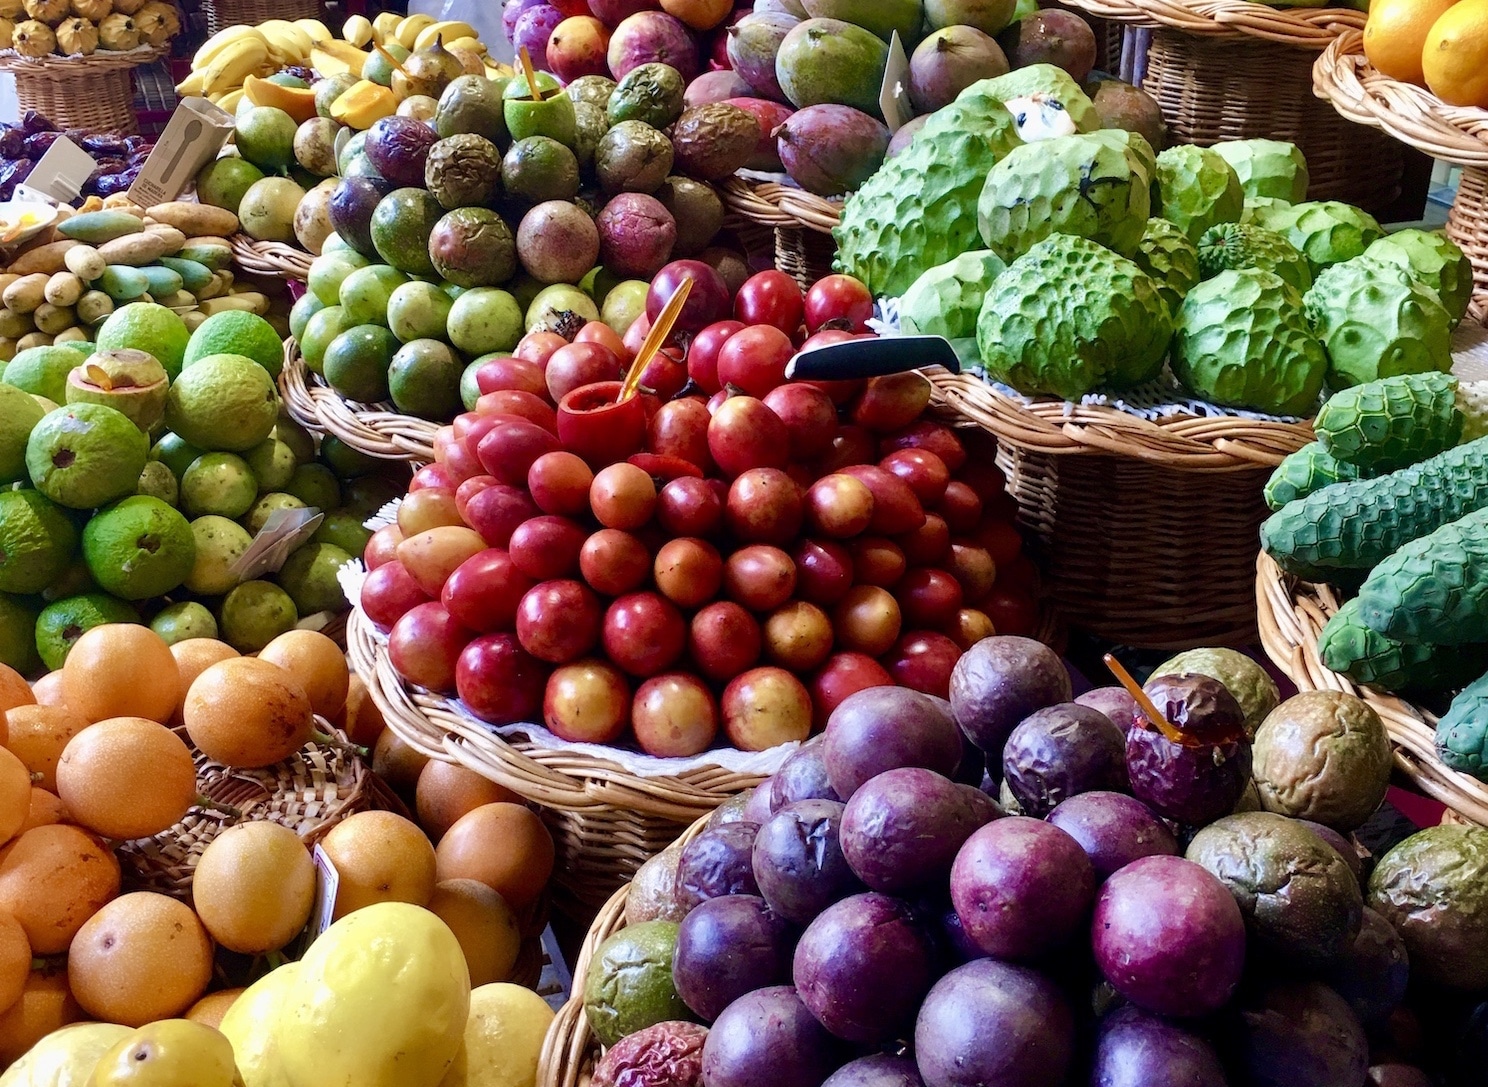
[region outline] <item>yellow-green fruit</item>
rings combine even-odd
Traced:
[[[92,1074],[87,1087],[243,1087],[244,1082],[237,1069],[231,1044],[222,1034],[210,1027],[183,1019],[173,1019],[154,1022],[135,1030],[103,1054]]]
[[[555,1014],[543,999],[530,989],[510,983],[493,983],[473,989],[462,1050],[439,1087],[535,1087],[538,1059],[546,1033]]]
[[[36,1043],[0,1077],[0,1087],[86,1087],[100,1058],[122,1040],[134,1034],[130,1028],[115,1024],[81,1023],[64,1027],[49,1034]]]

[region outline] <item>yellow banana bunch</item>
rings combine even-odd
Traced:
[[[378,44],[385,44],[390,40],[396,40],[396,31],[404,18],[395,12],[382,12],[372,21],[373,33],[373,40]]]
[[[396,40],[407,49],[413,50],[417,45],[418,34],[437,21],[427,14],[419,13],[404,18],[399,25],[395,36]]]
[[[285,20],[268,20],[261,24],[258,28],[266,42],[271,60],[281,66],[303,64],[309,57],[314,44],[309,34],[292,23]]]
[[[343,39],[349,43],[360,48],[366,48],[374,39],[374,26],[364,15],[353,15],[346,20],[342,32]]]
[[[258,28],[239,24],[224,28],[205,42],[197,51],[192,60],[192,70],[205,70],[217,56],[235,42],[248,38],[256,39],[267,46],[266,40]]]
[[[446,46],[461,38],[478,38],[478,32],[468,23],[455,20],[436,21],[421,30],[416,37],[414,49],[427,49],[436,39]]]
[[[271,59],[269,48],[261,38],[245,37],[231,43],[211,61],[204,72],[204,92],[208,94],[240,87],[248,75],[254,74]]]
[[[333,35],[322,21],[312,18],[302,18],[294,20],[294,25],[310,37],[312,44],[319,44],[335,39]]]

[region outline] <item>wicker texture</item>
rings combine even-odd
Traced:
[[[1367,16],[1365,12],[1344,8],[1275,8],[1248,0],[1081,0],[1063,0],[1072,8],[1105,19],[1151,27],[1167,27],[1190,34],[1226,39],[1247,36],[1301,49],[1324,50],[1344,29],[1363,29]]]
[[[309,269],[314,257],[306,251],[281,243],[255,240],[243,233],[237,233],[228,238],[234,261],[246,273],[291,279],[303,282],[308,280]]]
[[[1269,555],[1261,554],[1257,564],[1256,592],[1262,645],[1271,659],[1300,690],[1335,690],[1357,695],[1371,705],[1383,720],[1394,747],[1396,767],[1423,793],[1444,804],[1466,822],[1488,826],[1488,786],[1467,774],[1449,769],[1436,755],[1435,741],[1436,716],[1397,697],[1356,683],[1326,667],[1319,657],[1317,645],[1319,633],[1342,604],[1332,587],[1304,582],[1285,574]]]
[[[839,222],[841,202],[826,199],[792,186],[771,182],[756,182],[733,176],[719,188],[731,217],[774,231],[774,266],[796,280],[804,290],[831,272],[837,249],[830,233]]]
[[[315,18],[323,14],[319,0],[202,0],[201,9],[205,16],[208,37],[227,27],[241,24],[253,26],[275,19],[292,21],[299,18]]]
[[[436,423],[395,412],[390,404],[362,405],[346,400],[308,370],[293,338],[285,340],[285,363],[279,379],[280,392],[292,417],[302,425],[319,434],[329,434],[369,456],[387,460],[427,463],[434,459],[433,440],[439,428]]]
[[[100,51],[85,57],[50,55],[37,58],[24,57],[12,50],[0,51],[0,71],[10,72],[15,78],[19,110],[37,110],[61,128],[86,128],[97,132],[138,133],[139,125],[133,106],[132,68],[156,61],[165,51],[159,48],[147,46],[120,52]]]
[[[1340,36],[1316,61],[1313,72],[1315,92],[1347,120],[1377,129],[1429,155],[1464,167],[1461,185],[1448,221],[1447,232],[1466,252],[1474,266],[1475,288],[1471,312],[1477,320],[1488,324],[1488,109],[1449,106],[1425,89],[1388,78],[1371,67],[1364,55],[1362,33],[1351,31]]]

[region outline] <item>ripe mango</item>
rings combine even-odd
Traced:
[[[368,80],[361,80],[333,101],[330,108],[332,119],[358,130],[367,130],[378,120],[394,114],[397,108],[397,101],[391,89]]]
[[[250,74],[244,82],[243,91],[246,98],[256,106],[274,107],[284,111],[298,124],[317,116],[314,89],[285,86]]]

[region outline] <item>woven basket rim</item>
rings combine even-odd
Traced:
[[[231,235],[228,240],[234,259],[245,271],[261,275],[282,276],[306,282],[314,255],[289,244],[272,241],[258,241],[240,231]]]
[[[100,50],[88,55],[74,54],[70,55],[48,54],[41,57],[26,57],[12,49],[0,50],[0,70],[31,76],[44,76],[59,82],[88,78],[102,70],[129,69],[150,63],[167,53],[167,47],[143,45],[131,50],[121,51]]]
[[[824,198],[794,186],[775,182],[754,180],[734,175],[718,186],[726,208],[746,221],[766,227],[808,229],[829,235],[839,222],[844,201]]]
[[[1315,438],[1310,421],[1293,423],[1251,419],[1230,415],[1206,417],[1182,413],[1150,421],[1105,405],[1081,405],[1051,397],[1037,397],[1029,404],[1000,393],[974,374],[928,373],[939,397],[954,409],[1011,445],[1044,454],[1095,454],[1129,456],[1184,471],[1229,472],[1271,467]]]
[[[1392,742],[1396,766],[1422,793],[1435,799],[1469,822],[1488,826],[1488,784],[1446,766],[1435,753],[1435,715],[1399,697],[1359,684],[1325,667],[1317,651],[1318,635],[1342,604],[1331,586],[1306,582],[1286,574],[1269,555],[1261,551],[1257,561],[1257,605],[1261,642],[1269,657],[1301,691],[1334,690],[1358,696],[1375,709],[1383,721]]]
[[[1295,48],[1315,51],[1324,49],[1345,29],[1363,29],[1368,13],[1350,8],[1276,8],[1247,0],[1069,0],[1070,6],[1097,17],[1149,27],[1160,27],[1217,39],[1252,37]]]
[[[391,404],[365,405],[346,400],[307,369],[294,337],[285,339],[284,364],[279,379],[280,392],[292,417],[302,425],[318,433],[332,435],[353,448],[375,458],[419,464],[432,462],[434,458],[433,441],[440,427],[438,423],[398,413]]]
[[[1426,89],[1387,77],[1371,65],[1364,53],[1362,31],[1348,30],[1332,43],[1316,61],[1313,74],[1315,94],[1331,103],[1340,114],[1356,123],[1372,126],[1427,154],[1462,166],[1488,169],[1488,109],[1450,106]]]

